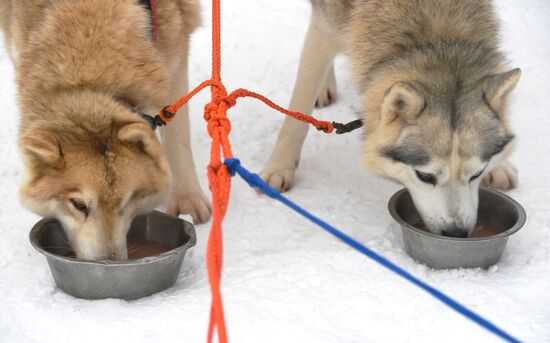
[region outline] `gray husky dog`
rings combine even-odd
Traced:
[[[520,69],[507,69],[505,58],[499,49],[499,24],[490,0],[312,0],[313,11],[302,53],[297,80],[289,109],[309,113],[315,105],[326,106],[334,100],[336,88],[333,60],[337,53],[344,52],[350,57],[353,78],[361,94],[362,118],[366,127],[363,158],[366,167],[378,175],[398,181],[408,188],[427,227],[434,233],[465,238],[476,226],[479,184],[509,190],[517,185],[517,171],[506,159],[512,150],[514,137],[507,120],[507,98],[520,78]],[[291,187],[308,126],[293,119],[286,119],[274,149],[261,175],[274,188],[284,191]]]

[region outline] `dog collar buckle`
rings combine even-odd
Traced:
[[[359,128],[363,126],[363,121],[360,119],[356,119],[358,120],[355,120],[345,124],[336,122],[332,122],[336,134],[342,134],[350,132]]]

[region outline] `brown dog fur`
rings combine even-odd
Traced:
[[[69,239],[79,257],[91,259],[106,258],[126,258],[126,233],[133,216],[155,208],[167,195],[171,194],[169,208],[173,214],[191,213],[196,221],[205,221],[210,214],[209,204],[199,187],[192,160],[184,160],[183,155],[191,157],[186,109],[180,112],[172,127],[163,129],[164,151],[153,131],[128,105],[154,114],[163,106],[173,101],[187,90],[187,62],[190,35],[200,22],[198,2],[189,0],[157,1],[158,39],[154,43],[149,36],[150,14],[134,0],[1,0],[0,5],[0,24],[5,34],[6,45],[15,65],[21,119],[19,144],[27,170],[21,193],[23,204],[41,215],[58,217],[63,223]],[[170,192],[171,174],[175,180]]]

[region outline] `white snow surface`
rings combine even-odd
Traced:
[[[508,193],[525,207],[528,219],[525,227],[511,238],[500,263],[488,270],[477,269],[436,271],[413,261],[404,251],[400,231],[386,211],[387,199],[400,187],[365,172],[360,162],[360,133],[332,137],[311,131],[304,148],[296,185],[287,196],[350,235],[527,342],[550,342],[550,190],[545,180],[550,176],[550,43],[550,2],[546,0],[501,0],[496,3],[503,22],[503,46],[513,66],[522,67],[523,74],[511,105],[511,121],[519,139],[513,160],[520,172],[520,187]],[[497,342],[497,338],[290,211],[282,205],[254,192],[240,179],[234,178],[230,205],[224,225],[224,247],[223,294],[229,337],[232,342]],[[0,51],[0,105],[2,112],[0,130],[0,303],[0,342],[205,342],[211,301],[204,256],[210,224],[197,225],[198,244],[186,257],[176,285],[168,290],[140,300],[81,300],[65,294],[56,287],[44,257],[32,249],[27,237],[30,229],[39,218],[20,207],[17,193],[23,170],[16,144],[18,117],[13,68],[3,47]],[[242,87],[260,92],[285,106],[290,98],[310,11],[308,1],[233,0],[222,3],[223,77],[229,90]],[[230,111],[233,127],[231,138],[235,155],[252,171],[259,171],[268,157],[283,117],[254,100],[242,100]],[[320,118],[345,122],[355,118],[360,103],[350,84],[346,58],[339,57],[336,64],[339,91],[337,104],[313,113]],[[203,0],[204,24],[193,37],[190,65],[191,86],[210,77],[210,4]],[[194,152],[204,190],[210,142],[201,115],[209,93],[205,92],[191,101]]]

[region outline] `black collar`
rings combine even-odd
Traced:
[[[158,115],[153,116],[139,111],[134,108],[133,112],[139,115],[143,120],[147,122],[147,123],[153,131],[158,127],[166,125],[167,123]]]

